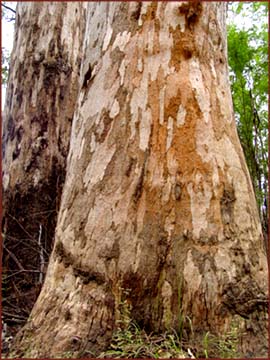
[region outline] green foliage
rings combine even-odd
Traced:
[[[191,320],[187,317],[190,323],[189,326],[192,331],[191,338],[183,340],[179,333],[172,329],[161,334],[147,334],[145,330],[140,328],[131,318],[131,307],[125,298],[120,304],[120,319],[118,323],[118,327],[114,333],[109,348],[98,356],[98,358],[154,358],[158,359],[163,358],[189,358],[192,356],[211,358],[234,358],[239,357],[238,351],[239,339],[239,325],[236,321],[232,323],[229,331],[219,336],[215,336],[208,332],[202,337],[202,346],[200,346],[200,341],[201,337],[196,337],[196,342],[194,337],[192,324]],[[188,346],[197,348],[198,353],[193,355]]]
[[[9,63],[10,55],[6,49],[2,47],[2,85],[6,85],[7,83],[9,68]]]
[[[228,25],[228,53],[229,59],[230,77],[235,114],[237,123],[238,132],[252,180],[260,215],[265,231],[267,230],[267,191],[268,185],[267,181],[268,177],[268,143],[267,139],[268,129],[268,113],[267,109],[268,93],[268,38],[267,23],[268,3],[264,2],[259,2],[247,3],[243,2],[231,4],[231,11],[245,19],[245,23],[241,26],[234,24]],[[253,26],[247,26],[248,23]]]
[[[1,2],[2,18],[2,32],[4,33],[7,31],[5,25],[7,22],[11,22],[13,24],[15,20],[16,10],[15,11],[16,6],[16,2]],[[4,47],[2,47],[2,86],[6,86],[8,77],[9,68],[10,56],[10,52]]]
[[[118,330],[114,333],[110,348],[104,353],[100,354],[98,358],[104,358],[108,357],[113,358],[185,358],[189,356],[182,350],[180,341],[176,333],[171,333],[167,332],[163,334],[159,335],[148,334],[132,322],[126,330]]]
[[[100,354],[97,358],[157,358],[189,358],[188,340],[186,343],[184,349],[177,333],[173,331],[157,335],[155,334],[148,334],[131,321],[130,324],[125,330],[119,329],[114,333],[112,341],[108,350]],[[239,340],[239,333],[238,326],[233,323],[230,330],[224,334],[219,336],[216,336],[208,332],[202,337],[202,353],[198,352],[197,357],[202,358],[237,358],[241,356],[238,352]]]
[[[109,349],[105,352],[101,353],[97,358],[182,358],[189,357],[183,353],[181,346],[181,342],[176,332],[167,332],[160,335],[148,334],[135,323],[131,318],[131,307],[126,299],[123,299],[120,304],[120,319],[118,322],[118,327],[114,333]],[[124,296],[128,294],[128,291],[123,291]]]
[[[239,339],[239,330],[237,322],[233,322],[229,331],[219,337],[211,334],[209,331],[204,336],[202,341],[203,351],[205,358],[214,357],[218,357],[223,359],[232,358],[239,358],[240,354],[238,353]]]

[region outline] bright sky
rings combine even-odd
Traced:
[[[10,22],[4,19],[2,19],[2,27],[1,32],[2,44],[2,48],[4,48],[9,52],[7,53],[11,53],[13,46],[14,26],[14,21]],[[6,90],[6,86],[2,86],[2,92],[1,107],[3,111],[4,106]],[[7,5],[13,9],[17,8],[16,7],[17,2],[9,2]],[[8,15],[13,16],[11,12],[7,10]]]
[[[12,51],[13,43],[14,24],[13,22],[8,22],[4,20],[2,22],[2,47],[4,47],[10,52]]]

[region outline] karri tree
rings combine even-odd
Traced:
[[[67,47],[71,61],[76,61],[82,49],[79,88],[73,87],[66,77],[65,61],[49,79],[59,78],[55,91],[59,96],[57,103],[53,92],[46,93],[46,82],[39,85],[47,95],[37,104],[37,85],[29,81],[22,89],[20,111],[35,111],[35,127],[31,127],[31,117],[24,115],[23,138],[28,136],[32,145],[35,141],[31,131],[43,123],[44,111],[54,111],[58,125],[47,141],[48,155],[53,151],[58,127],[66,126],[66,108],[75,104],[67,161],[66,176],[57,221],[54,244],[44,285],[27,323],[17,337],[13,350],[20,357],[58,357],[71,350],[74,357],[86,350],[96,354],[106,348],[121,316],[121,302],[127,301],[131,309],[131,318],[147,331],[160,332],[179,328],[179,323],[188,332],[191,322],[193,335],[198,340],[208,331],[220,335],[237,322],[242,353],[246,356],[265,356],[267,352],[267,263],[263,245],[262,232],[251,181],[237,134],[234,118],[228,74],[226,34],[226,2],[92,2],[87,4],[84,39],[80,38],[82,5],[71,5],[70,13],[64,4],[18,4],[32,30],[27,41],[21,24],[17,24],[16,34],[21,34],[12,57],[14,61],[34,61],[39,52],[28,54],[24,44],[32,39],[44,49],[44,65],[38,62],[37,71],[58,64],[58,50]],[[36,39],[34,31],[46,17],[51,5],[50,19],[59,31],[52,54],[48,51],[51,47],[42,38]],[[15,65],[8,86],[20,83]],[[17,174],[11,182],[11,177],[4,187],[12,193],[12,184],[17,181]],[[29,15],[35,6],[40,6],[40,15],[35,18]],[[42,24],[41,35],[53,26]],[[6,116],[14,118],[14,110],[11,106]],[[61,85],[67,87],[61,98]],[[27,68],[22,79],[29,75]],[[35,172],[34,179],[41,178]],[[45,158],[42,166],[47,168]]]
[[[82,55],[82,46],[85,22],[85,6],[81,3],[18,3],[13,51],[11,59],[3,123],[2,151],[3,159],[3,217],[2,226],[4,234],[3,247],[3,263],[5,284],[3,288],[3,305],[6,312],[10,312],[9,303],[16,303],[19,309],[17,314],[21,320],[33,305],[39,287],[36,283],[42,282],[43,276],[52,246],[56,221],[56,215],[59,208],[62,187],[65,176],[66,161],[69,145],[71,126],[79,85],[79,73]],[[10,270],[14,271],[11,275]]]

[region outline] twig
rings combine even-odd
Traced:
[[[28,241],[29,242],[27,243],[32,242],[36,245],[37,241],[22,225],[17,219],[10,214],[6,214],[13,219],[28,236],[29,237]],[[47,254],[45,255],[49,256],[48,252],[43,248],[43,251]],[[36,251],[38,250],[32,248],[33,250],[38,252],[39,254],[39,251]],[[15,240],[16,240],[16,238],[12,238]],[[7,235],[6,236],[7,238]]]
[[[12,322],[11,321],[16,323],[20,323],[24,324],[25,323],[27,319],[25,320],[13,318],[8,318],[8,321]]]
[[[43,280],[44,265],[45,261],[44,260],[43,247],[41,245],[42,228],[42,227],[41,223],[39,229],[39,234],[38,243],[40,250],[40,268],[39,279],[39,283],[42,284]]]
[[[27,320],[27,318],[16,314],[9,313],[3,310],[2,313],[4,316],[10,317],[23,320],[23,321]]]
[[[24,269],[19,271],[18,271],[12,274],[8,275],[7,276],[3,278],[3,281],[7,280],[7,279],[17,275],[23,272],[39,273],[41,271],[37,270],[30,270]]]
[[[22,242],[25,249],[27,249],[27,248],[32,250],[32,254],[33,253],[39,254],[39,249],[37,249],[37,240],[34,240],[30,238],[22,239],[20,240],[16,238],[12,238],[6,235],[6,239],[12,241],[17,242],[14,244],[12,244],[12,250],[16,249]],[[44,247],[43,248],[43,253],[48,257],[49,257],[49,253],[46,251]]]
[[[13,220],[17,222],[17,223],[26,234],[33,240],[33,238],[20,223],[17,219],[10,214],[6,214],[13,219]]]
[[[56,210],[47,210],[45,211],[38,212],[28,213],[30,214],[24,217],[26,218],[40,215],[50,214],[56,212]]]
[[[17,258],[5,245],[4,243],[3,245],[4,249],[7,251],[10,256],[14,261],[22,272],[23,271],[25,270]]]
[[[14,13],[15,15],[16,13],[17,12],[13,9],[9,7],[2,3],[1,5],[8,10]]]

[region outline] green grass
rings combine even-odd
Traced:
[[[98,358],[186,358],[190,358],[190,347],[197,349],[196,353],[192,350],[197,358],[236,358],[240,356],[237,350],[239,342],[239,325],[235,322],[233,322],[229,331],[219,336],[214,335],[207,331],[203,336],[199,337],[195,335],[191,319],[187,316],[183,316],[180,310],[180,313],[178,333],[173,329],[162,334],[148,334],[135,323],[131,318],[131,307],[125,298],[128,293],[123,292],[124,298],[120,304],[120,319],[116,330],[113,335],[109,348],[98,356]],[[181,286],[178,296],[179,309],[181,310],[182,302],[181,295]],[[184,327],[188,329],[189,339],[185,338]]]
[[[107,351],[100,354],[97,358],[183,358],[189,358],[187,342],[185,340],[185,349],[182,348],[182,341],[176,332],[172,331],[157,335],[155,334],[148,334],[133,323],[130,323],[127,329],[120,329],[115,332],[111,343]],[[215,336],[208,332],[203,336],[201,347],[199,343],[197,348],[201,348],[195,356],[199,358],[220,358],[224,359],[229,358],[239,358],[240,356],[237,350],[238,344],[238,333],[236,328],[232,328],[229,332],[219,337]]]
[[[238,358],[242,356],[238,353],[239,337],[239,329],[238,325],[234,322],[232,322],[230,330],[221,336],[217,336],[212,334],[208,331],[204,336],[202,342],[204,357],[209,358],[218,357],[223,359],[232,358]]]
[[[167,332],[160,335],[148,334],[133,321],[131,319],[131,308],[126,299],[123,299],[120,304],[120,311],[121,317],[118,323],[118,327],[114,334],[109,348],[98,356],[98,358],[174,358],[184,358],[189,356],[185,354],[181,346],[181,341],[175,331],[171,333]],[[126,289],[123,293],[124,297],[129,294]]]
[[[143,330],[139,329],[139,327],[133,324],[130,324],[129,328],[125,330],[119,330],[115,332],[109,349],[98,356],[98,358],[104,358],[108,357],[115,358],[184,358],[189,356],[181,348],[180,341],[176,333],[167,333],[159,335],[149,334],[149,335]]]

